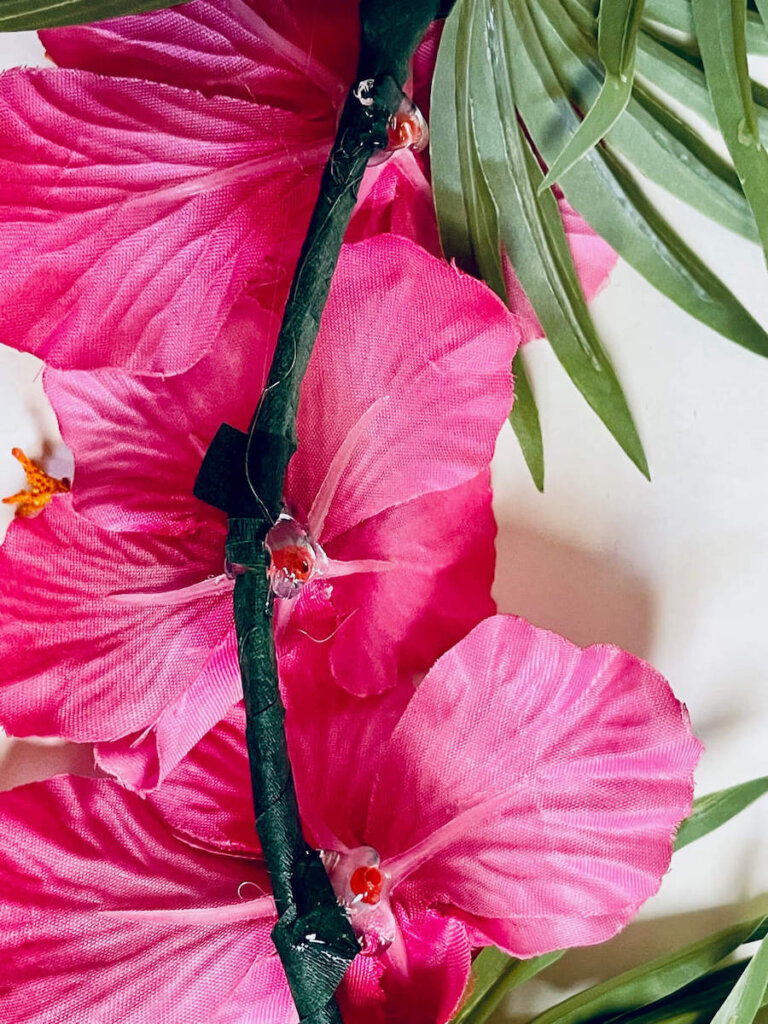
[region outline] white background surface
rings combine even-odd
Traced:
[[[534,342],[527,351],[545,433],[547,480],[543,497],[532,486],[509,427],[502,432],[494,466],[499,537],[496,594],[501,610],[519,613],[582,644],[600,640],[618,643],[655,664],[688,705],[695,729],[707,747],[697,776],[700,794],[768,772],[768,599],[768,361],[743,351],[683,314],[621,262],[592,309],[636,416],[654,479],[649,485],[631,465],[571,385],[544,341]],[[758,897],[768,889],[768,802],[754,806],[720,832],[678,854],[660,892],[625,934],[605,948],[571,954],[549,973],[558,993],[705,934],[765,905]],[[0,346],[0,494],[10,494],[23,485],[23,474],[9,454],[14,444],[36,457],[56,443],[55,423],[42,395],[36,361]],[[653,192],[678,228],[764,324],[768,324],[768,276],[759,250],[666,196]],[[0,787],[63,768],[71,755],[48,745],[0,749]],[[33,34],[0,36],[0,66],[41,62],[42,50]],[[528,1007],[532,996],[530,989],[506,1009],[507,1016]],[[537,997],[551,999],[551,990],[542,984]],[[0,505],[3,530],[10,516]]]

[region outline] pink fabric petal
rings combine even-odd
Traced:
[[[141,78],[198,90],[208,95],[225,94],[291,108],[304,115],[313,107],[327,115],[329,99],[340,103],[354,74],[358,36],[356,4],[349,0],[323,4],[293,1],[276,3],[272,0],[196,0],[181,7],[103,21],[90,25],[49,30],[39,33],[44,46],[56,64],[105,74]]]
[[[245,717],[241,701],[192,750],[167,777],[159,788],[148,795],[147,801],[177,835],[196,846],[237,855],[259,854],[260,846],[256,832],[245,738]]]
[[[0,600],[5,615],[0,637],[0,722],[13,735],[54,735],[78,741],[115,739],[152,724],[163,709],[180,697],[205,667],[212,650],[233,626],[230,588],[205,599],[179,601],[178,591],[220,571],[223,563],[224,525],[214,521],[197,533],[171,539],[144,534],[113,534],[100,530],[73,512],[68,494],[54,499],[39,518],[12,522],[0,551]],[[153,595],[150,603],[133,603],[131,597]],[[162,599],[167,591],[173,597],[169,603]]]
[[[156,788],[205,734],[224,718],[242,697],[242,683],[238,659],[236,634],[233,626],[189,687],[174,702],[167,705],[149,728],[137,736],[129,736],[110,742],[97,744],[95,749],[97,765],[120,780],[122,784],[135,791],[146,792]]]
[[[108,530],[180,535],[204,528],[221,517],[212,508],[193,497],[192,491],[204,454],[223,418],[236,427],[246,429],[265,383],[279,323],[255,302],[241,299],[214,350],[187,372],[170,378],[145,377],[118,370],[80,371],[46,369],[44,377],[45,390],[58,418],[62,436],[75,456],[76,476],[72,493],[75,509]]]
[[[440,659],[414,696],[385,751],[371,800],[365,838],[383,855],[395,879],[410,878],[426,902],[451,904],[477,917],[505,920],[506,948],[519,957],[606,939],[623,926],[641,903],[656,891],[669,863],[675,827],[691,808],[693,771],[702,747],[691,733],[686,710],[674,697],[666,681],[648,665],[618,649],[599,644],[584,650],[514,617],[496,616],[480,624],[468,637]]]
[[[306,667],[302,685],[284,690],[283,697],[287,706],[286,727],[290,756],[305,833],[314,845],[331,849],[359,846],[365,842],[364,829],[373,780],[381,764],[380,754],[414,691],[404,685],[379,696],[360,700],[334,684],[320,660]],[[205,848],[237,853],[258,852],[245,739],[245,718],[242,703],[200,741],[148,800],[179,836]]]
[[[411,686],[426,673],[438,656],[463,637],[475,625],[496,610],[490,594],[495,568],[495,523],[491,507],[490,475],[487,471],[470,482],[450,490],[428,494],[383,513],[334,540],[326,552],[345,565],[364,555],[389,566],[388,572],[362,573],[312,583],[294,604],[284,628],[278,626],[277,639],[281,670],[286,687],[300,692],[307,667],[319,660],[329,661],[334,681],[357,695],[372,694],[400,684]],[[318,606],[328,591],[326,614],[322,618]]]
[[[410,917],[401,906],[396,911],[400,934],[384,957],[381,984],[385,996],[387,1019],[402,1024],[443,1024],[450,1019],[457,1008],[470,976],[471,948],[466,930],[461,922],[432,911],[423,911]]]
[[[4,1019],[11,1024],[50,1024],[54,1021],[119,1021],[123,1024],[205,1019],[220,1024],[238,1024],[246,1020],[263,1024],[295,1020],[284,976],[268,935],[274,919],[269,900],[240,901],[237,891],[244,881],[255,895],[265,890],[266,871],[254,863],[208,854],[176,841],[146,803],[109,782],[63,777],[46,783],[34,784],[0,795],[0,819],[5,837],[0,874],[3,883],[0,916],[5,952],[0,971]]]
[[[306,515],[322,485],[334,495],[318,539],[324,544],[379,512],[431,491],[444,490],[470,479],[489,464],[500,426],[511,404],[510,362],[518,340],[512,319],[497,298],[484,286],[444,265],[401,237],[383,236],[344,249],[322,320],[322,334],[334,344],[317,344],[306,376],[298,421],[299,449],[290,464],[286,484],[288,502]],[[341,466],[333,458],[375,402],[379,405]]]
[[[336,995],[344,1024],[387,1024],[385,998],[380,982],[383,967],[378,957],[358,956],[352,962]]]
[[[394,154],[386,163],[372,166],[367,169],[358,196],[358,202],[344,240],[350,243],[380,234],[397,234],[410,239],[439,259],[442,254],[430,184],[413,152],[405,150]]]
[[[180,373],[206,354],[245,288],[268,309],[281,308],[305,229],[329,143],[329,127],[268,106],[126,79],[112,79],[75,71],[18,69],[0,75],[0,131],[5,142],[0,157],[0,298],[4,313],[4,341],[33,352],[52,365],[70,368],[116,367],[156,374]]]

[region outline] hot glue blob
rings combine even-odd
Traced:
[[[379,855],[372,847],[362,846],[344,852],[322,851],[321,856],[338,901],[346,910],[361,947],[362,954],[375,955],[383,953],[395,939],[396,923],[389,900],[390,878],[381,868]]]
[[[323,551],[306,530],[290,515],[283,513],[269,531],[265,539],[265,545],[270,557],[268,575],[272,592],[277,598],[294,599],[309,581],[323,572],[326,564],[326,559]]]
[[[398,110],[390,117],[387,127],[388,142],[387,151],[391,152],[408,148],[416,152],[424,150],[428,144],[429,138],[428,125],[421,111],[409,98],[405,97]]]
[[[421,152],[427,147],[429,140],[429,131],[427,122],[420,110],[409,98],[404,96],[399,108],[396,112],[391,115],[387,123],[387,140],[385,146],[374,153],[370,161],[371,165],[377,165],[386,161],[394,153],[401,150],[409,149],[415,152]]]

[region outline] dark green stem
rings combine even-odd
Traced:
[[[344,235],[368,159],[375,149],[385,146],[387,121],[399,106],[410,55],[440,7],[439,0],[415,0],[398,3],[385,0],[361,0],[361,51],[357,84],[350,91],[322,180],[320,192],[295,272],[266,389],[247,436],[223,424],[208,450],[194,489],[197,496],[229,513],[227,559],[249,569],[235,580],[234,609],[246,712],[246,733],[257,828],[271,880],[278,918],[272,935],[302,1020],[314,1024],[341,1024],[334,993],[359,948],[345,911],[339,906],[317,852],[308,847],[302,832],[284,730],[285,713],[279,694],[264,536],[280,512],[285,471],[296,444],[296,416],[301,382],[309,361]]]

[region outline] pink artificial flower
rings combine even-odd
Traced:
[[[281,964],[270,939],[275,913],[266,872],[257,862],[198,851],[176,838],[146,802],[110,781],[61,777],[0,794],[0,816],[7,831],[0,861],[3,895],[0,907],[4,954],[0,961],[0,993],[5,1024],[47,1024],[64,1021],[133,1024],[186,1024],[203,1019],[211,1024],[280,1024],[297,1020]]]
[[[54,367],[118,367],[158,375],[181,373],[207,353],[243,298],[256,299],[268,312],[281,310],[335,128],[338,109],[354,74],[358,42],[357,4],[352,0],[317,3],[299,0],[276,4],[263,0],[195,0],[175,8],[40,33],[57,69],[17,69],[0,75],[0,299],[7,342],[33,352]],[[439,246],[428,181],[413,154],[404,153],[370,172],[364,190],[370,199],[363,216],[404,234],[439,255]],[[571,214],[565,219],[578,269],[589,295],[606,276],[616,257],[583,222]],[[528,304],[511,278],[511,306],[519,315],[524,340],[541,332]],[[416,61],[418,95],[425,94],[434,57],[434,39],[427,39]],[[396,192],[402,200],[393,211],[386,197]]]
[[[602,645],[583,650],[516,617],[496,616],[485,620],[436,662],[414,694],[396,686],[375,697],[356,698],[319,673],[306,672],[291,688],[286,722],[302,818],[310,841],[325,848],[332,881],[368,951],[358,956],[339,991],[346,1024],[442,1024],[453,1013],[467,982],[472,948],[494,942],[519,957],[606,940],[619,930],[658,887],[670,861],[674,830],[691,806],[692,772],[701,751],[684,711],[659,673],[624,651]],[[246,879],[263,885],[252,859],[256,847],[240,709],[207,736],[146,802],[139,801],[106,782],[53,780],[0,796],[0,827],[9,839],[0,916],[9,956],[3,982],[26,1024],[43,1024],[49,1006],[94,1013],[100,998],[130,1001],[140,978],[146,987],[145,1018],[171,1024],[191,1016],[156,1009],[201,997],[206,981],[230,1013],[229,993],[253,995],[253,1008],[223,1019],[282,1022],[277,981],[266,980],[257,995],[247,965],[249,929],[257,979],[265,969],[262,901],[237,906],[238,885]],[[143,921],[157,924],[169,955],[158,957]],[[183,857],[183,844],[160,834],[159,818],[194,846]],[[230,908],[201,916],[181,909],[211,904]],[[277,1002],[272,1017],[262,1016],[261,997]],[[209,955],[212,948],[230,951],[225,961]],[[122,918],[102,913],[125,908]],[[352,900],[362,888],[369,901]]]
[[[50,56],[71,68],[13,70],[0,75],[0,223],[0,295],[6,339],[56,366],[84,368],[118,366],[154,375],[183,372],[208,352],[237,302],[247,295],[269,310],[281,310],[335,129],[336,113],[355,67],[358,27],[353,0],[330,5],[195,1],[191,6],[41,33]]]
[[[252,329],[268,332],[247,309],[212,352],[186,373],[164,380],[119,371],[46,371],[45,385],[77,464],[72,495],[57,499],[37,520],[12,523],[0,552],[0,594],[8,621],[0,636],[0,721],[12,735],[56,735],[79,741],[99,741],[99,762],[132,788],[151,789],[242,696],[232,614],[231,582],[223,576],[225,518],[190,493],[203,454],[222,418],[244,429],[263,386],[267,364],[263,346],[253,352]],[[302,394],[298,426],[300,447],[290,466],[285,497],[330,558],[327,575],[308,584],[297,601],[278,610],[278,649],[284,678],[295,664],[330,661],[337,683],[369,693],[420,677],[438,654],[494,609],[490,594],[495,558],[488,469],[496,438],[512,400],[509,366],[518,340],[513,318],[487,287],[434,259],[403,238],[384,236],[344,248]]]

